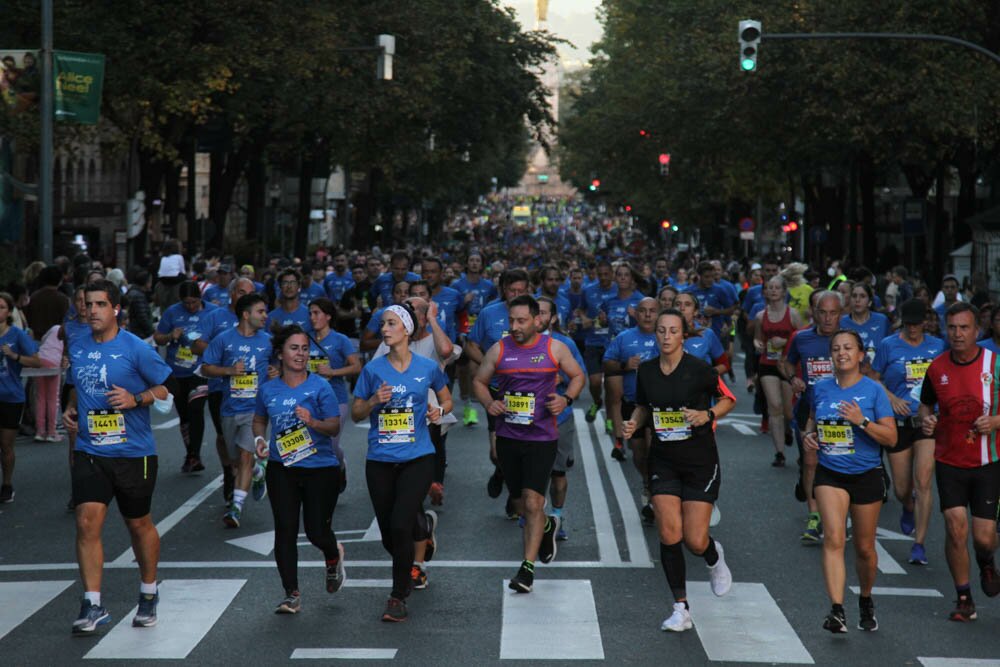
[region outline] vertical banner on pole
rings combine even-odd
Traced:
[[[56,120],[73,122],[81,124],[97,124],[100,114],[105,58],[104,54],[94,54],[63,51],[53,51],[54,102],[54,112]]]

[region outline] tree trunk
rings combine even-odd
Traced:
[[[265,168],[263,157],[259,151],[254,151],[247,168],[248,196],[246,224],[246,239],[259,240],[263,227],[263,222],[267,201],[266,197],[267,189]]]
[[[860,162],[859,181],[862,213],[861,220],[862,229],[861,238],[862,247],[861,262],[868,267],[874,267],[878,256],[876,225],[875,180],[876,176],[874,163],[871,155],[866,152],[859,155]]]
[[[307,253],[308,235],[310,223],[311,201],[311,190],[315,164],[311,155],[305,154],[300,158],[298,197],[294,238],[293,255],[304,259]]]
[[[245,168],[249,154],[249,141],[244,141],[237,150],[216,150],[211,153],[209,215],[214,227],[212,236],[207,242],[210,247],[224,253],[225,225],[235,188]]]
[[[151,153],[139,149],[138,153],[140,189],[144,192],[146,209],[145,214],[146,223],[140,233],[131,241],[133,262],[140,265],[147,265],[149,252],[148,241],[148,230],[150,222],[156,214],[155,207],[152,202],[160,197],[165,168],[163,163]],[[147,267],[151,272],[155,267]]]
[[[180,197],[180,175],[181,169],[180,165],[170,164],[165,171],[165,205],[164,209],[165,219],[161,224],[162,236],[167,237],[178,238],[179,234]]]

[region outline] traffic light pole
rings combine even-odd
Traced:
[[[888,40],[903,40],[941,42],[964,47],[985,55],[1000,64],[1000,55],[993,52],[981,46],[962,39],[949,36],[932,34],[888,33],[857,33],[853,32],[841,33],[769,33],[761,32],[760,40],[826,40],[849,39]]]

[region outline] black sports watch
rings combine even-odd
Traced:
[[[715,421],[716,417],[715,413],[713,412],[711,408],[710,407],[707,411],[708,417],[708,423],[712,423]]]
[[[563,397],[566,401],[567,402],[567,406],[571,406],[575,400],[567,395],[563,395]]]

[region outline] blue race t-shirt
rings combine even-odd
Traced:
[[[323,339],[311,338],[310,343],[309,371],[322,379],[327,380],[318,374],[318,368],[324,364],[328,364],[334,370],[342,368],[346,365],[348,357],[356,352],[350,339],[338,332],[331,330]],[[327,379],[339,403],[348,403],[347,387],[343,375]]]
[[[872,367],[881,377],[882,382],[892,394],[909,402],[911,410],[911,416],[915,416],[919,407],[919,400],[911,395],[915,387],[922,384],[927,369],[932,361],[945,350],[945,344],[941,339],[925,334],[920,344],[915,346],[904,340],[900,333],[883,338],[877,349]]]
[[[636,322],[629,314],[629,308],[634,309],[645,296],[637,290],[623,299],[617,295],[604,301],[599,309],[606,314],[609,338],[612,339],[630,327],[635,326]]]
[[[201,339],[209,343],[217,336],[226,330],[234,328],[238,325],[238,320],[235,314],[228,308],[216,308],[211,311],[208,316],[199,321],[199,331],[201,335]],[[207,378],[208,389],[209,393],[222,391],[226,383],[226,378]]]
[[[227,287],[221,287],[217,284],[213,283],[204,290],[202,297],[205,302],[210,303],[216,306],[226,308],[230,305],[230,295]]]
[[[308,306],[314,299],[328,296],[322,284],[312,282],[307,286],[303,286],[300,290],[299,298],[300,300],[300,305],[305,306],[308,311]]]
[[[287,467],[313,468],[339,466],[339,461],[333,449],[331,438],[305,425],[295,414],[295,408],[301,406],[308,410],[313,419],[320,420],[340,416],[339,404],[329,384],[321,376],[309,374],[304,382],[294,388],[290,387],[279,377],[263,384],[257,394],[254,412],[256,416],[268,418],[270,424],[269,461],[280,462]]]
[[[293,311],[288,311],[283,308],[278,306],[269,312],[265,329],[269,332],[273,332],[275,327],[281,327],[293,324],[298,324],[306,333],[312,333],[312,327],[308,307],[302,304],[300,299],[300,303],[297,309]]]
[[[699,301],[701,311],[708,307],[720,310],[724,310],[736,304],[738,299],[731,294],[729,290],[719,284],[715,283],[709,288],[701,288],[699,282],[684,290],[695,297]],[[716,336],[721,338],[723,329],[730,316],[722,315],[713,315],[711,327]]]
[[[715,360],[720,358],[725,351],[718,337],[712,329],[703,327],[695,329],[697,334],[684,339],[683,345],[685,352],[705,362],[711,366],[715,366]]]
[[[575,360],[581,369],[585,369],[585,362],[581,353],[574,341],[564,334],[555,332],[547,332],[553,339],[562,342],[569,349]],[[569,385],[569,377],[564,371],[560,370],[557,391],[560,395],[565,395]],[[557,416],[557,425],[560,425],[572,418],[573,409],[569,406]]]
[[[395,370],[386,356],[375,358],[364,366],[355,387],[354,396],[366,401],[373,396],[384,382],[392,386],[392,397],[389,402],[371,411],[367,459],[381,462],[403,463],[435,452],[426,423],[428,390],[438,391],[447,385],[447,379],[435,361],[418,355],[412,355],[409,367],[402,373]]]
[[[382,297],[382,307],[393,304],[392,294],[394,286],[398,282],[390,271],[379,275],[371,286],[370,292],[374,306],[377,297]],[[421,279],[419,275],[408,271],[403,280],[409,284]]]
[[[463,297],[458,291],[449,287],[442,286],[438,293],[430,298],[437,304],[438,308],[437,320],[442,329],[452,341],[457,340],[458,329],[457,328],[457,315],[462,303]]]
[[[479,314],[488,303],[498,295],[494,283],[482,277],[475,282],[469,282],[467,275],[463,273],[460,279],[452,282],[451,287],[460,293],[462,297],[460,309],[467,314],[470,327],[474,324]],[[473,297],[466,305],[465,297],[469,293],[473,293]]]
[[[840,328],[858,332],[865,344],[866,353],[869,363],[873,361],[880,342],[889,334],[891,327],[888,319],[885,315],[875,312],[870,312],[869,317],[864,324],[857,324],[849,314],[842,317],[840,321]]]
[[[114,411],[107,399],[107,393],[118,386],[133,394],[137,394],[155,386],[165,383],[171,372],[170,368],[153,348],[129,332],[121,330],[114,339],[97,344],[91,336],[76,336],[70,355],[69,373],[76,388],[79,431],[75,443],[75,450],[98,456],[135,458],[156,455],[156,446],[150,426],[149,407]]]
[[[352,275],[350,271],[346,271],[342,276],[333,271],[325,276],[323,286],[327,297],[331,299],[335,304],[339,304],[346,292],[354,288],[355,284]]]
[[[25,403],[25,395],[21,375],[22,365],[3,354],[0,363],[0,403]],[[38,346],[24,330],[10,325],[7,331],[0,339],[0,346],[9,345],[13,353],[23,356],[32,356],[38,352]]]
[[[221,409],[221,416],[233,416],[254,411],[259,388],[267,379],[268,362],[271,354],[271,335],[261,330],[248,337],[241,334],[236,327],[224,331],[212,340],[202,356],[202,364],[225,367],[231,367],[241,360],[244,362],[244,374],[223,377],[223,398]]]
[[[864,416],[874,422],[881,418],[894,416],[886,391],[877,382],[863,376],[851,387],[841,388],[835,378],[827,378],[819,381],[814,385],[813,408],[816,420],[818,438],[820,442],[819,464],[833,471],[848,474],[857,474],[879,467],[882,461],[880,445],[861,429],[839,416],[838,407],[841,402],[857,402]]]
[[[587,329],[584,340],[586,347],[605,347],[611,342],[610,331],[607,323],[600,325],[597,321],[597,317],[604,302],[617,296],[618,288],[616,284],[612,283],[606,288],[602,288],[598,282],[584,288],[581,307],[589,319],[595,320],[593,326]]]
[[[179,327],[185,331],[178,341],[170,341],[167,346],[167,356],[166,361],[171,368],[175,377],[188,377],[192,375],[199,362],[198,355],[194,354],[191,348],[191,344],[203,336],[203,321],[212,321],[212,311],[221,309],[213,306],[206,306],[193,313],[189,312],[182,303],[178,302],[165,309],[157,326],[156,331],[161,334],[167,334]]]
[[[977,345],[983,348],[991,351],[995,354],[1000,354],[1000,347],[994,341],[992,337],[988,337],[981,340],[977,341]]]
[[[605,350],[603,361],[614,361],[624,364],[633,356],[639,356],[641,361],[646,361],[659,355],[655,332],[643,333],[637,326],[624,331],[613,339],[611,343]],[[636,388],[636,371],[632,370],[623,374],[623,397],[626,401],[635,402]]]
[[[509,313],[506,303],[502,301],[496,301],[486,306],[480,313],[468,336],[469,340],[477,344],[484,354],[496,343],[508,333],[509,327]]]
[[[815,327],[811,327],[794,332],[786,348],[786,359],[791,364],[800,366],[800,376],[807,387],[805,397],[810,405],[814,386],[819,380],[833,377],[833,366],[830,354],[830,337],[819,335]]]

